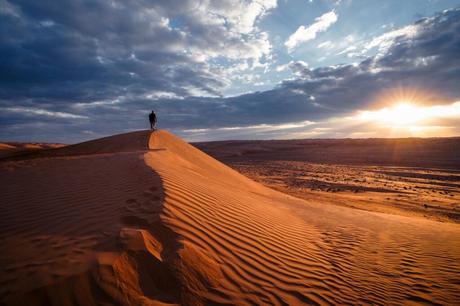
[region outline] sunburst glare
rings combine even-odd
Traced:
[[[427,131],[431,129],[439,129],[440,127],[444,127],[443,120],[451,118],[458,118],[460,115],[460,102],[446,105],[422,106],[408,101],[402,100],[390,106],[373,111],[359,111],[357,116],[354,118],[362,121],[372,123],[378,127],[388,128],[394,130],[399,130],[403,132],[411,131],[414,135],[421,131]]]

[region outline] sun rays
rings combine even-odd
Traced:
[[[448,136],[450,127],[453,122],[460,120],[460,102],[456,102],[451,104],[447,104],[424,106],[408,100],[400,100],[393,104],[376,110],[363,110],[358,112],[354,119],[359,121],[368,123],[379,129],[387,129],[388,136],[400,137],[411,136],[430,136],[432,132],[436,131],[437,135]]]

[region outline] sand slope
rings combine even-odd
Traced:
[[[162,189],[160,178],[143,162],[143,154],[146,152],[150,131],[141,131],[67,147],[50,152],[40,153],[40,158],[0,163],[0,186],[2,203],[0,207],[0,242],[2,249],[0,256],[0,301],[12,305],[98,305],[102,303],[130,305],[148,304],[157,305],[175,300],[175,285],[161,255],[164,247],[158,240],[164,230],[159,221],[158,215],[161,209]]]
[[[201,152],[164,131],[152,134],[149,147],[159,150],[145,154],[147,163],[161,175],[165,192],[165,200],[162,220],[179,235],[182,246],[179,250],[181,279],[187,289],[186,303],[214,303],[248,305],[273,304],[277,305],[369,303],[380,304],[420,303],[435,304],[455,304],[460,302],[460,284],[458,280],[460,269],[460,228],[455,225],[366,212],[336,207],[326,207],[293,198],[266,188],[251,181]]]
[[[62,148],[31,159],[0,163],[0,193],[2,200],[0,208],[0,240],[3,250],[0,254],[0,303],[15,305],[96,305],[104,304],[145,305],[181,304],[185,305],[222,304],[226,305],[373,304],[460,304],[460,229],[457,225],[360,211],[301,200],[269,189],[243,176],[166,131],[140,131]]]

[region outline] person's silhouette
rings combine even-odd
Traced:
[[[149,114],[149,118],[151,130],[155,130],[156,121],[157,121],[156,115],[154,111],[152,110],[153,111]]]

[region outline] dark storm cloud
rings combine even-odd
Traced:
[[[92,119],[77,124],[89,130],[99,128],[99,121],[114,120],[106,124],[104,132],[113,132],[113,122],[117,123],[136,113],[136,104],[147,96],[166,93],[171,96],[184,97],[197,94],[220,96],[221,90],[228,82],[221,72],[197,57],[213,56],[223,50],[250,48],[256,34],[241,36],[234,29],[204,18],[210,8],[203,5],[198,11],[196,1],[49,1],[12,1],[0,0],[0,76],[1,138],[13,138],[22,132],[18,124],[31,124],[31,114],[38,114],[35,120],[36,125],[42,127],[42,121],[60,123],[59,112],[79,113],[74,118],[87,117]],[[77,104],[109,103],[120,100],[124,105],[112,109],[105,107],[77,108]],[[183,27],[175,30],[169,22],[182,17]],[[260,56],[247,52],[248,58]],[[123,123],[124,127],[132,125]]]
[[[211,9],[221,12],[232,10],[231,1],[216,2],[213,7],[197,10],[196,1],[65,1],[0,1],[0,134],[1,139],[19,139],[29,134],[29,139],[70,142],[106,134],[145,127],[145,114],[153,107],[159,114],[161,127],[173,129],[214,128],[263,124],[276,124],[306,120],[316,120],[342,114],[354,109],[367,107],[375,93],[394,86],[409,85],[432,89],[440,94],[439,99],[451,100],[459,98],[460,10],[452,10],[418,21],[417,35],[410,37],[400,36],[385,54],[366,59],[357,65],[343,65],[311,69],[301,61],[289,64],[297,79],[287,80],[272,90],[225,98],[219,97],[222,90],[229,82],[222,67],[212,65],[212,59],[219,55],[229,59],[242,56],[257,62],[264,54],[258,46],[263,46],[263,37],[242,28],[239,37],[230,25],[231,16],[222,23],[206,19],[202,12]],[[206,57],[205,61],[199,59],[200,55]]]
[[[188,93],[186,87],[192,86],[210,94],[218,95],[224,82],[210,72],[204,63],[199,63],[191,56],[181,52],[180,46],[186,42],[182,34],[168,27],[166,17],[160,16],[156,10],[140,2],[76,1],[16,1],[13,5],[3,0],[2,7],[0,63],[2,88],[0,92],[0,99],[18,100],[25,96],[29,98],[45,98],[54,99],[53,103],[66,103],[70,101],[84,102],[120,96],[128,92],[140,94],[151,90],[170,91],[183,95]]]

